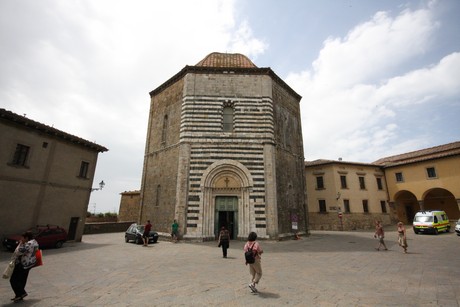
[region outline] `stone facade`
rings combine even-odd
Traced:
[[[20,233],[38,224],[43,225],[50,224],[59,225],[68,231],[70,240],[80,241],[83,233],[89,199],[92,188],[93,179],[99,152],[106,152],[107,148],[82,139],[0,108],[0,213],[0,235]]]
[[[181,237],[192,240],[213,240],[221,226],[228,226],[233,238],[245,239],[250,231],[256,231],[261,238],[279,238],[307,231],[303,165],[303,149],[300,118],[299,96],[268,68],[258,68],[243,55],[213,53],[195,66],[188,66],[151,93],[151,104],[141,192],[141,208],[140,221],[151,219],[155,229],[162,232],[169,232],[171,223],[175,219],[179,222]]]
[[[133,222],[139,220],[140,198],[140,191],[136,190],[137,191],[127,191],[120,193],[121,197],[119,209],[118,220],[120,222],[128,222],[132,221]]]

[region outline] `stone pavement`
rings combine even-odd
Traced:
[[[44,266],[33,269],[30,274],[27,289],[29,295],[24,301],[14,304],[10,303],[13,293],[7,280],[0,280],[0,304],[19,306],[284,306],[460,306],[460,238],[453,233],[435,235],[416,235],[409,229],[408,234],[409,254],[404,254],[396,242],[397,232],[386,231],[386,241],[389,251],[377,251],[373,248],[378,245],[371,232],[334,232],[312,231],[311,236],[303,239],[278,242],[272,241],[260,241],[265,251],[262,258],[263,276],[258,288],[259,295],[251,294],[247,285],[250,279],[242,251],[243,241],[231,241],[228,258],[224,259],[215,242],[195,243],[173,243],[165,241],[146,247],[124,242],[124,233],[85,235],[82,243],[66,243],[63,248],[44,250]],[[0,255],[0,270],[6,266],[10,253],[2,251]]]

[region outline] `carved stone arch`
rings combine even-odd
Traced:
[[[234,108],[234,101],[230,100],[225,100],[223,103],[223,107],[229,107]]]
[[[218,161],[209,166],[204,172],[202,177],[201,184],[203,188],[200,202],[203,209],[203,223],[202,234],[203,238],[213,239],[215,235],[214,233],[215,225],[215,200],[216,196],[236,196],[238,199],[238,229],[237,238],[245,238],[249,234],[250,226],[250,213],[249,206],[250,200],[249,196],[253,186],[253,181],[250,172],[244,165],[237,161],[227,159]]]
[[[202,179],[201,186],[205,188],[212,188],[218,178],[223,176],[225,174],[231,175],[237,178],[241,181],[241,188],[245,188],[252,187],[253,183],[251,175],[248,169],[244,165],[237,161],[231,160],[221,160],[214,163],[207,168],[203,174]]]

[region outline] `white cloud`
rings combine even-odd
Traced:
[[[386,12],[377,12],[372,19],[357,26],[343,38],[328,38],[310,70],[290,74],[287,79],[288,83],[304,97],[301,102],[303,131],[306,159],[311,160],[321,158],[336,159],[340,156],[345,160],[369,162],[380,158],[388,153],[390,147],[397,148],[398,130],[402,128],[399,113],[408,111],[404,107],[420,104],[437,104],[459,95],[460,87],[460,55],[456,53],[445,56],[439,63],[413,70],[400,73],[404,66],[414,57],[422,55],[429,49],[438,24],[433,17],[431,3],[428,7],[413,11],[406,9],[393,18]],[[426,143],[426,136],[414,135],[419,145]]]
[[[343,87],[348,87],[358,83],[364,83],[370,80],[379,80],[388,76],[392,70],[414,56],[425,52],[429,45],[431,35],[438,25],[433,21],[430,12],[426,8],[414,12],[406,10],[394,19],[386,12],[379,12],[369,21],[359,25],[349,32],[345,38],[330,38],[326,40],[317,60],[313,64],[315,83],[326,86]]]
[[[27,117],[108,147],[110,151],[100,156],[95,181],[103,179],[107,184],[103,192],[93,193],[91,201],[111,207],[119,205],[119,193],[126,190],[139,189],[142,167],[150,99],[148,93],[163,83],[187,65],[194,65],[211,52],[238,52],[255,57],[265,51],[265,43],[255,38],[247,23],[236,23],[234,16],[234,1],[201,0],[198,6],[195,1],[180,0],[162,1],[123,1],[119,0],[77,1],[45,0],[38,2],[28,0],[0,1],[0,66],[0,99],[2,107],[20,114],[27,113]]]
[[[386,102],[395,106],[403,106],[422,103],[426,103],[434,100],[438,98],[448,99],[460,95],[460,53],[456,52],[446,56],[437,64],[433,66],[412,71],[402,76],[398,76],[390,79],[386,84],[379,88],[377,92],[378,98],[381,102]]]

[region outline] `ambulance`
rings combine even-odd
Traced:
[[[415,234],[424,233],[432,233],[437,234],[442,231],[449,232],[450,230],[450,224],[447,215],[444,211],[434,210],[432,211],[420,211],[415,214],[413,222],[413,229]]]

